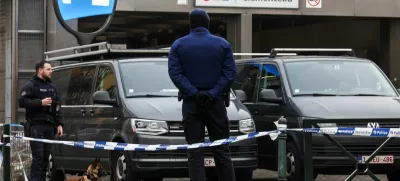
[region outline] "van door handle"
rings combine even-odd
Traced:
[[[95,112],[95,109],[90,109],[89,113],[90,112],[92,114],[96,113]]]
[[[82,114],[86,114],[86,109],[82,108],[81,111]]]
[[[253,111],[254,113],[258,113],[259,112],[259,108],[254,108]]]

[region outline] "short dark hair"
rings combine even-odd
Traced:
[[[38,62],[35,64],[35,70],[37,73],[39,68],[44,68],[44,66],[46,63],[50,63],[44,60],[42,60]]]

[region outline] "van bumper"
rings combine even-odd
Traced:
[[[313,154],[313,164],[318,173],[335,174],[345,174],[354,172],[357,163],[351,159],[324,136],[320,134],[313,134],[313,146],[312,150]],[[353,136],[333,135],[329,135],[339,143],[357,159],[360,156],[369,156],[388,138],[380,137],[369,137]],[[377,155],[391,155],[394,159],[394,163],[390,164],[369,164],[369,170],[376,174],[385,174],[400,169],[400,139],[392,138],[388,143]],[[363,172],[365,167],[360,166]]]
[[[132,171],[139,172],[143,176],[154,176],[155,172],[160,177],[177,177],[188,176],[188,162],[186,150],[173,150],[171,151],[151,151],[129,152],[131,160],[133,164]],[[245,140],[235,143],[230,144],[231,156],[235,169],[247,169],[256,170],[258,161],[257,156],[257,145],[255,139],[248,139],[250,140]],[[181,137],[155,136],[141,135],[138,138],[138,144],[170,144],[168,145],[186,144],[185,138]],[[213,158],[211,148],[204,148],[204,158]],[[205,142],[210,141],[206,139]],[[210,167],[206,167],[206,169]]]

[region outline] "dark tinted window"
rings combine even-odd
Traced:
[[[124,90],[125,94],[129,97],[130,96],[143,95],[145,94],[170,95],[177,96],[178,90],[171,80],[168,73],[168,61],[147,61],[145,62],[125,62],[120,64],[121,74],[123,82]]]
[[[114,72],[111,66],[109,66],[103,65],[99,67],[99,70],[96,83],[95,90],[96,91],[107,91],[109,94],[111,99],[116,98],[116,93],[117,95],[116,88],[116,81]]]
[[[66,99],[68,91],[69,84],[72,71],[72,69],[65,69],[61,70],[55,71],[52,73],[52,83],[55,87],[56,88],[59,95],[59,99],[61,100],[62,104],[66,104]]]
[[[82,67],[74,67],[72,70],[69,87],[68,88],[68,93],[66,103],[68,105],[86,105],[91,104],[91,96],[92,98],[91,92],[95,70],[95,66],[84,66]]]
[[[321,94],[346,95],[369,94],[373,94],[385,96],[396,96],[396,90],[392,88],[390,83],[376,65],[370,62],[363,62],[340,60],[317,60],[313,61],[309,60],[310,61],[303,61],[289,62],[285,63],[285,66],[291,90],[294,95],[307,95],[316,93]]]
[[[281,80],[280,74],[277,68],[278,67],[273,64],[264,64],[263,67],[260,79],[260,84],[258,93],[259,93],[264,89],[272,89],[275,93],[277,97],[282,97]]]
[[[236,78],[233,84],[232,85],[232,89],[235,90],[242,90],[246,93],[247,97],[247,101],[244,102],[248,102],[253,101],[256,95],[254,93],[257,81],[257,78],[259,74],[260,70],[258,64],[246,64],[244,65],[237,65],[237,73]]]

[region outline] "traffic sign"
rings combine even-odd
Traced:
[[[73,19],[81,18],[85,17],[101,15],[110,15],[114,12],[113,11],[115,3],[113,2],[116,0],[57,0],[58,2],[58,6],[63,20],[65,21]]]
[[[306,8],[321,8],[322,6],[322,0],[306,0]]]

